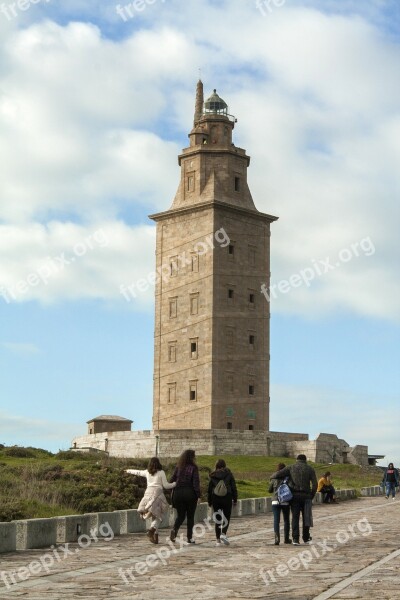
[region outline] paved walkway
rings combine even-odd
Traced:
[[[67,549],[38,550],[0,556],[0,599],[28,598],[32,600],[112,599],[153,600],[200,600],[229,599],[260,600],[265,598],[275,600],[336,600],[370,598],[376,600],[400,599],[400,499],[393,501],[378,497],[344,502],[338,505],[316,505],[314,513],[313,546],[273,546],[272,514],[233,519],[230,530],[231,546],[216,547],[212,532],[208,526],[197,526],[197,544],[180,549],[177,543],[174,552],[164,539],[167,533],[163,531],[159,546],[152,546],[144,534],[133,534],[109,540],[92,541],[86,549],[72,543]]]

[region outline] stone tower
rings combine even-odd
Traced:
[[[259,212],[255,207],[247,182],[247,169],[251,160],[244,150],[232,144],[232,134],[236,120],[228,112],[228,105],[215,92],[204,103],[203,85],[200,80],[197,85],[194,124],[189,136],[190,144],[179,157],[182,178],[170,210],[150,216],[157,224],[156,262],[158,275],[156,284],[153,430],[194,429],[204,430],[224,429],[266,431],[269,427],[269,304],[259,291],[263,282],[269,287],[270,267],[270,225],[277,217]]]

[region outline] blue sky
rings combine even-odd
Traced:
[[[72,437],[86,432],[86,420],[100,414],[118,414],[133,419],[135,429],[151,429],[153,346],[153,289],[127,303],[118,287],[147,276],[153,269],[155,233],[147,214],[170,207],[179,180],[176,156],[186,144],[194,109],[194,90],[200,67],[206,91],[216,87],[238,119],[234,140],[252,156],[248,179],[257,208],[281,217],[272,227],[272,279],[277,291],[271,303],[271,430],[332,433],[400,463],[399,420],[399,306],[398,255],[400,127],[399,36],[400,9],[397,1],[270,1],[257,8],[255,1],[157,0],[124,22],[110,1],[54,0],[31,5],[26,12],[0,12],[0,165],[0,353],[0,442],[41,446],[53,450],[69,447]],[[313,280],[285,291],[283,281],[314,268]]]

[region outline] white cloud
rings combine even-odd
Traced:
[[[10,342],[0,342],[0,345],[14,354],[24,356],[29,356],[39,354],[40,350],[38,346],[32,343]]]
[[[86,298],[111,300],[122,299],[120,288],[121,284],[129,284],[147,276],[154,268],[155,227],[149,226],[128,226],[122,222],[115,221],[84,226],[71,223],[50,222],[47,226],[39,224],[21,225],[0,225],[0,292],[4,302],[8,303],[35,300],[45,303],[49,303],[64,299],[75,300]],[[146,294],[138,294],[136,305],[142,308],[149,308],[154,291],[150,286]]]
[[[353,392],[337,389],[283,385],[271,385],[271,429],[279,431],[290,431],[298,433],[310,433],[310,439],[315,439],[319,433],[332,433],[345,440],[352,446],[357,444],[368,445],[369,454],[385,454],[384,462],[392,461],[400,465],[400,443],[398,433],[398,424],[400,420],[400,409],[398,398],[380,398],[379,407],[376,403],[376,398],[358,395]]]
[[[113,230],[121,216],[145,209],[150,212],[169,208],[178,182],[177,145],[153,132],[172,131],[172,136],[189,131],[193,108],[193,92],[187,86],[194,78],[192,65],[203,65],[207,88],[217,86],[239,119],[235,139],[251,153],[250,184],[258,209],[281,216],[273,226],[272,249],[273,283],[309,267],[311,259],[324,259],[368,236],[373,240],[377,253],[351,261],[305,288],[294,289],[274,301],[273,311],[317,317],[336,310],[390,319],[397,318],[396,298],[400,290],[393,258],[398,250],[397,239],[400,140],[400,84],[397,75],[400,48],[371,24],[376,5],[365,21],[359,16],[327,15],[318,10],[286,4],[265,18],[243,2],[186,4],[170,2],[167,6],[150,5],[136,23],[138,28],[121,41],[105,39],[97,27],[79,22],[62,26],[48,21],[19,30],[5,32],[5,57],[0,63],[0,158],[4,173],[0,187],[0,215],[5,227],[14,226],[22,258],[17,265],[11,248],[4,250],[9,262],[2,266],[3,284],[8,285],[43,260],[44,252],[37,252],[35,235],[29,251],[29,238],[36,227],[34,221],[51,222],[43,239],[49,256],[60,247],[51,232],[55,222],[71,218],[85,222],[83,235],[99,222]],[[129,282],[153,269],[154,249],[148,238],[138,254],[133,238],[143,229],[126,227],[120,252],[93,253],[44,289],[31,290],[26,298],[54,299],[88,297],[111,298],[117,282]],[[145,256],[147,263],[133,268],[134,256]],[[337,10],[339,3],[329,2],[329,10]],[[71,7],[75,10],[83,7],[78,0]],[[114,276],[111,261],[117,258]],[[100,8],[92,1],[91,11]]]

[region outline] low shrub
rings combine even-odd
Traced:
[[[11,457],[18,458],[35,458],[35,453],[32,449],[23,447],[15,446],[8,448],[4,451],[4,455]]]

